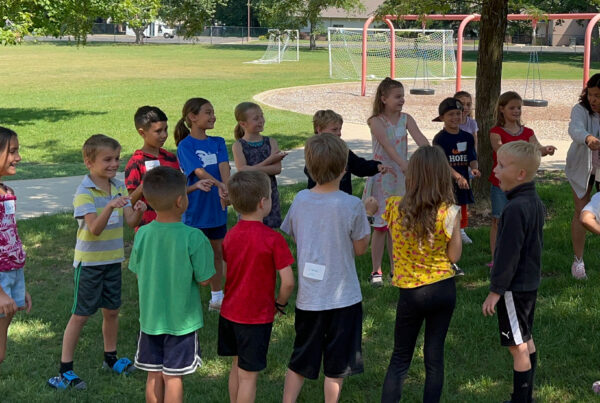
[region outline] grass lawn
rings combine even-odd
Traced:
[[[0,125],[15,129],[20,137],[23,162],[19,166],[18,174],[9,179],[42,178],[86,173],[81,158],[80,148],[86,138],[95,133],[105,133],[118,139],[122,145],[123,165],[142,143],[133,126],[133,115],[138,106],[149,104],[161,107],[170,118],[170,127],[174,128],[184,103],[190,97],[200,96],[209,99],[215,106],[218,119],[213,134],[223,136],[230,146],[233,140],[234,108],[239,102],[250,100],[257,93],[274,88],[333,82],[328,75],[328,54],[326,49],[311,51],[301,49],[300,62],[275,65],[244,64],[243,62],[258,59],[265,49],[259,46],[143,45],[91,43],[79,48],[62,43],[26,44],[21,46],[3,47],[0,68],[4,76],[0,83]],[[310,116],[265,107],[266,134],[276,137],[282,149],[288,149],[301,145],[312,132]],[[543,78],[579,79],[581,75],[581,54],[542,54]],[[525,78],[528,54],[506,54],[504,78]],[[476,52],[465,52],[464,75],[475,76]],[[176,147],[170,138],[165,146],[171,151]]]
[[[72,302],[72,269],[70,265],[75,236],[76,223],[69,213],[21,221],[18,229],[28,251],[27,286],[33,298],[34,308],[30,315],[18,314],[10,329],[7,359],[1,366],[0,389],[3,402],[53,402],[142,401],[144,397],[145,373],[140,371],[128,378],[115,376],[100,369],[102,357],[101,318],[98,314],[91,318],[83,332],[75,357],[75,370],[88,382],[89,388],[86,392],[55,392],[45,385],[46,380],[57,373],[62,336]],[[594,251],[600,247],[600,238],[589,235],[586,250],[589,280],[582,282],[573,280],[570,275],[571,251],[569,233],[571,206],[569,185],[562,181],[545,181],[537,187],[548,209],[543,260],[543,280],[539,293],[534,333],[539,352],[539,364],[535,393],[537,402],[583,402],[600,401],[591,390],[591,383],[600,378],[600,352],[598,346],[598,334],[600,330],[600,275],[598,270],[600,259]],[[484,264],[489,260],[487,227],[468,230],[475,244],[466,246],[460,264],[468,274],[457,281],[457,305],[446,342],[446,379],[442,402],[498,402],[508,398],[512,387],[512,361],[506,348],[500,347],[496,318],[483,318],[480,307],[488,291],[488,271]],[[387,283],[382,289],[372,289],[367,281],[370,270],[370,254],[356,258],[364,299],[363,345],[365,373],[347,379],[342,394],[342,402],[374,402],[379,400],[386,367],[392,351],[397,289]],[[205,309],[205,327],[198,333],[205,366],[185,379],[186,401],[227,402],[227,380],[230,361],[216,356],[217,315],[206,312],[209,289],[202,288]],[[293,309],[288,309],[289,315],[276,320],[269,352],[268,367],[259,377],[257,402],[281,402],[284,375],[294,340]],[[138,324],[137,288],[134,274],[123,269],[123,303],[120,320],[119,353],[131,357],[135,353]],[[404,402],[416,402],[421,400],[424,375],[421,336],[405,386]],[[322,401],[322,378],[318,381],[307,381],[300,397],[301,403]],[[302,186],[281,187],[282,210],[286,212],[295,194]],[[126,243],[131,246],[132,232],[127,230]],[[362,189],[358,180],[354,185],[358,195]],[[230,226],[235,221],[230,213]]]

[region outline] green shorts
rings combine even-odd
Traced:
[[[74,280],[74,301],[72,309],[72,314],[83,316],[91,316],[100,308],[104,308],[112,310],[120,308],[121,304],[121,262],[117,263],[94,266],[82,266],[81,264],[75,269]]]

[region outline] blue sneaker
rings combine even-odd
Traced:
[[[82,380],[71,370],[61,374],[58,376],[50,378],[47,383],[51,387],[57,389],[63,390],[71,388],[71,389],[82,390],[86,389],[87,387],[86,383]]]

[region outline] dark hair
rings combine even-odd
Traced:
[[[589,102],[588,97],[588,88],[600,88],[600,73],[596,73],[588,80],[586,86],[582,91],[579,98],[579,103],[588,110],[589,114],[592,115],[594,113]]]
[[[470,93],[466,91],[462,90],[457,92],[453,95],[453,99],[454,98],[468,97],[472,99],[472,97]]]
[[[196,97],[187,100],[182,109],[182,116],[177,123],[175,127],[174,134],[174,139],[177,146],[184,138],[188,136],[191,128],[191,121],[187,118],[190,113],[194,114],[198,114],[201,108],[205,104],[210,103],[207,99]]]
[[[149,129],[152,123],[161,122],[165,122],[169,120],[166,115],[162,110],[155,106],[141,106],[136,112],[134,116],[134,122],[136,129],[141,129],[145,130]]]
[[[229,180],[227,186],[229,197],[234,208],[238,212],[242,214],[248,214],[256,211],[258,203],[264,198],[269,198],[271,187],[268,175],[260,171],[239,171],[232,176]]]
[[[8,149],[11,140],[15,137],[17,137],[17,133],[12,130],[5,127],[0,126],[0,154],[4,153],[5,150]]]
[[[116,150],[121,148],[120,143],[116,140],[103,134],[95,134],[88,138],[83,145],[82,150],[84,160],[88,159],[93,162],[97,154],[98,150],[103,147],[113,149],[111,150]]]
[[[179,196],[186,196],[186,177],[182,172],[171,167],[163,166],[159,166],[147,172],[144,177],[143,182],[143,195],[153,209],[157,211],[163,211],[171,208]]]

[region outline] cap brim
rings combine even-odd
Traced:
[[[440,122],[442,121],[441,116],[439,116],[435,118],[431,121],[436,122]]]

